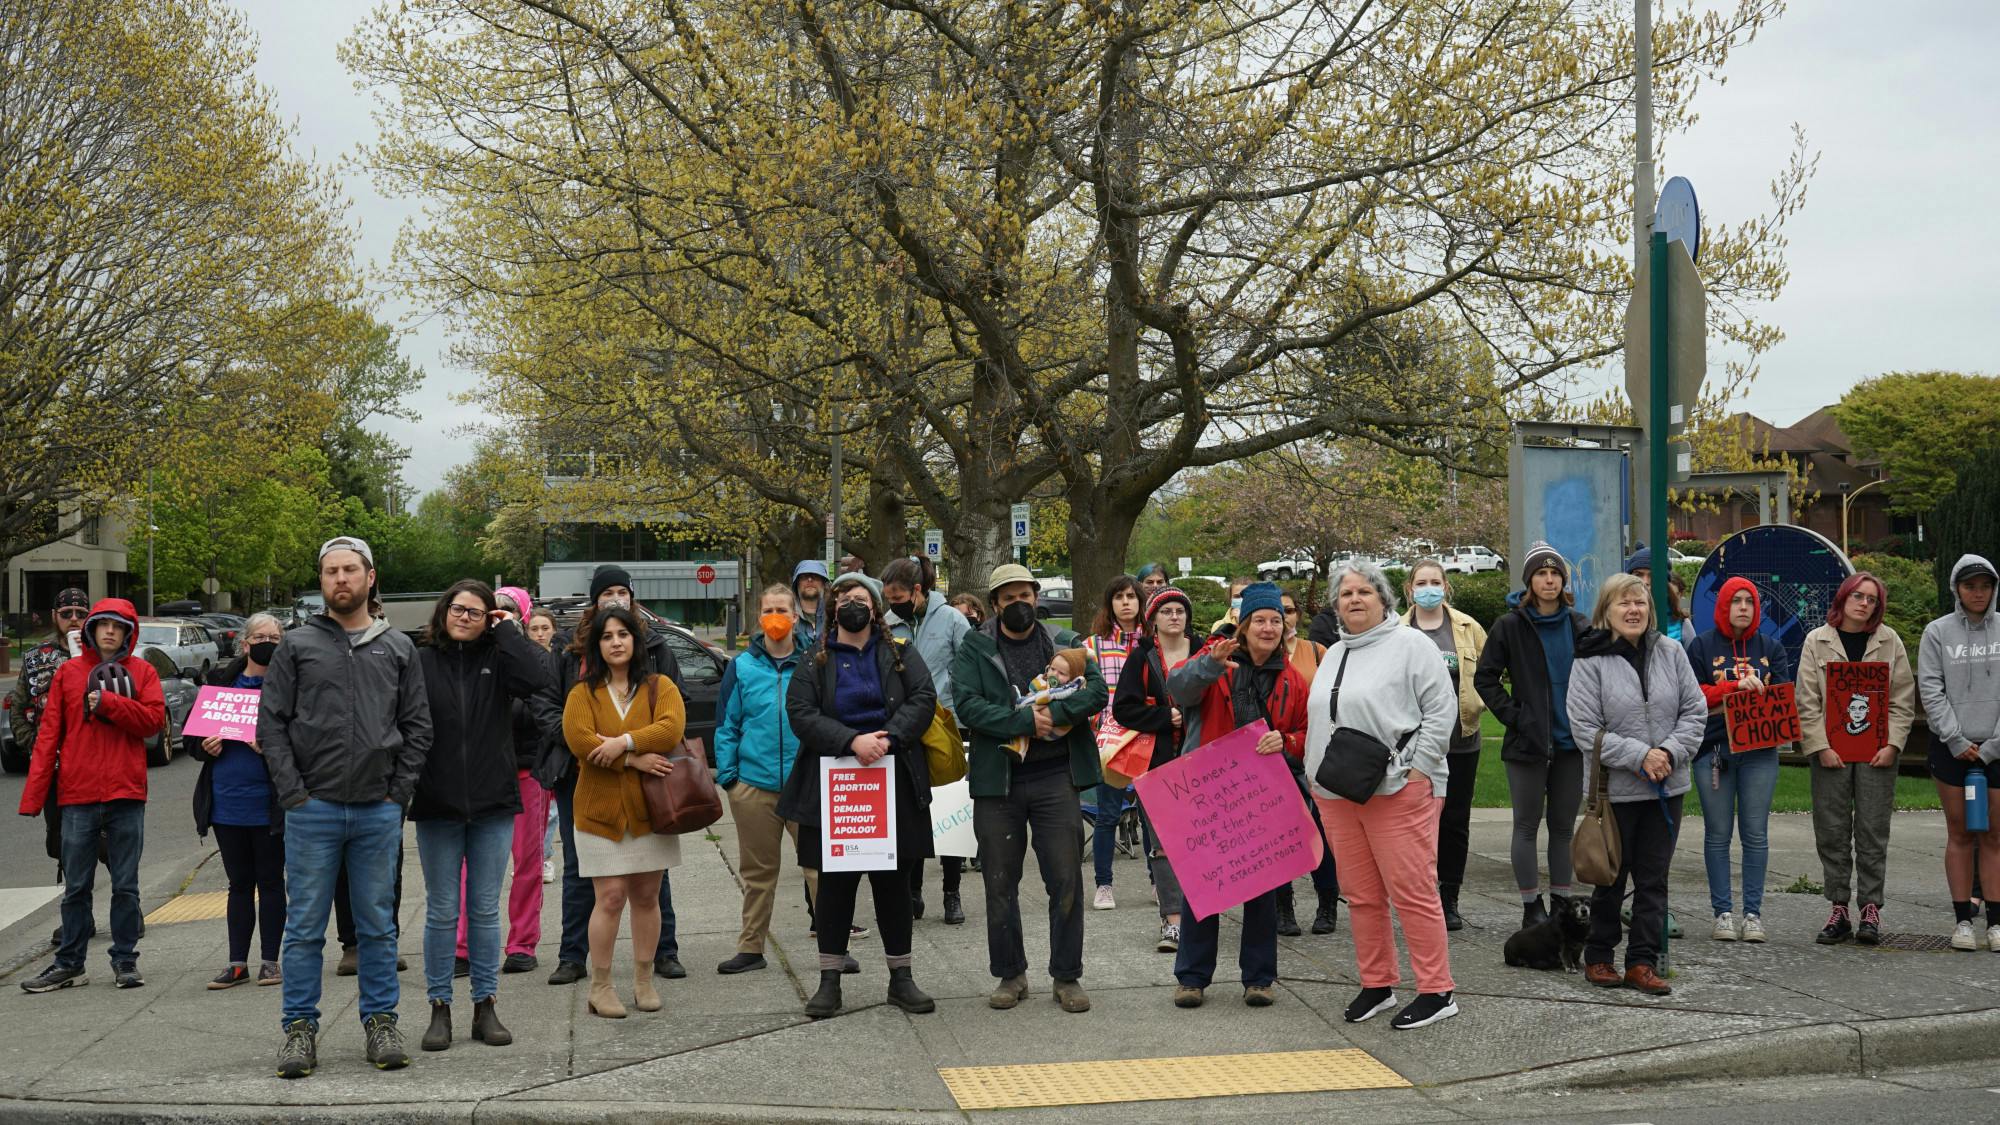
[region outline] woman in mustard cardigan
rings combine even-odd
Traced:
[[[663,871],[680,859],[677,836],[652,834],[639,775],[671,773],[667,755],[680,744],[686,719],[681,695],[670,679],[652,672],[644,660],[634,662],[644,630],[629,608],[613,607],[597,613],[585,638],[585,668],[565,701],[563,726],[566,743],[579,763],[574,809],[578,870],[594,882],[595,906],[588,925],[591,982],[588,1003],[593,1014],[618,1019],[627,1015],[611,984],[611,958],[622,914],[628,902],[632,908],[631,933],[635,965],[635,1007],[656,1012],[663,1005],[650,980],[659,933],[658,895]]]

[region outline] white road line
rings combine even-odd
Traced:
[[[0,931],[60,896],[63,888],[58,885],[17,888],[0,888]]]

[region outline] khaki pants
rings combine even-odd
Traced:
[[[739,937],[738,952],[762,955],[768,933],[784,843],[788,834],[796,845],[797,825],[783,819],[775,812],[779,796],[739,781],[726,792],[738,836],[739,874],[744,887],[743,927]],[[804,869],[809,896],[817,900],[817,872]]]

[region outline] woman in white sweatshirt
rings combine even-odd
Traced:
[[[1447,785],[1447,747],[1459,716],[1459,700],[1433,642],[1395,617],[1396,596],[1379,567],[1345,563],[1331,577],[1341,634],[1321,660],[1309,695],[1305,774],[1315,779],[1337,727],[1362,732],[1392,749],[1387,770],[1370,797],[1359,803],[1341,798],[1314,781],[1312,789],[1348,900],[1362,990],[1344,1012],[1347,1022],[1361,1022],[1394,1006],[1400,968],[1388,910],[1392,901],[1401,921],[1419,994],[1392,1022],[1396,1029],[1416,1029],[1457,1014],[1444,915],[1437,892],[1436,855],[1440,814]]]

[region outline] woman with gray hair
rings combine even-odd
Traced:
[[[261,937],[261,965],[253,977],[258,985],[280,984],[279,956],[286,914],[284,822],[262,753],[258,745],[211,736],[183,738],[184,752],[204,762],[193,792],[193,810],[198,836],[206,836],[212,826],[228,882],[226,917],[229,952],[229,965],[207,984],[210,990],[226,989],[253,979],[247,963],[252,931]],[[208,685],[261,691],[266,671],[285,633],[275,616],[260,611],[247,619],[241,633],[240,656],[208,674]]]
[[[1392,1020],[1398,1030],[1417,1029],[1456,1015],[1447,933],[1436,880],[1437,832],[1448,779],[1447,747],[1459,716],[1459,700],[1433,642],[1397,618],[1395,594],[1382,570],[1370,564],[1348,563],[1336,568],[1331,580],[1340,634],[1320,662],[1309,697],[1305,771],[1347,896],[1362,990],[1344,1011],[1347,1022],[1361,1022],[1393,1007],[1400,966],[1389,915],[1392,902],[1400,919],[1419,995]],[[1356,768],[1372,748],[1387,755],[1383,772]],[[1337,779],[1347,796],[1325,787]]]

